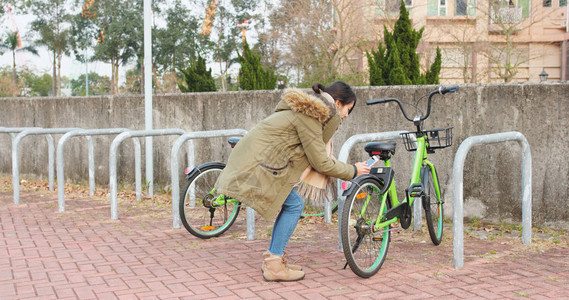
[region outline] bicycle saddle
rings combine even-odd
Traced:
[[[231,148],[234,148],[237,143],[241,140],[241,137],[230,137],[228,140],[228,141],[231,146]]]
[[[395,154],[396,142],[393,141],[386,143],[379,142],[367,143],[363,149],[371,155],[377,155],[381,154],[381,152],[385,151],[390,152],[391,154]]]

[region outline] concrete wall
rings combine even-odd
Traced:
[[[430,119],[425,121],[425,128],[454,127],[454,143],[452,147],[440,150],[429,157],[437,167],[446,202],[447,216],[451,216],[452,202],[451,175],[455,152],[462,141],[470,136],[510,131],[518,131],[524,134],[530,143],[533,161],[533,212],[534,224],[569,221],[569,186],[566,181],[569,176],[569,157],[563,149],[569,145],[569,84],[548,83],[544,84],[512,84],[462,85],[459,93],[434,98]],[[144,96],[55,98],[0,99],[0,126],[9,127],[37,126],[46,128],[57,127],[79,127],[87,129],[117,127],[144,129]],[[271,113],[279,99],[281,91],[256,91],[249,92],[207,93],[160,95],[154,96],[154,128],[180,128],[191,131],[237,128],[251,129],[256,123]],[[516,141],[498,144],[475,146],[467,157],[464,182],[465,215],[496,221],[521,220],[521,154]],[[383,97],[396,97],[412,104],[422,95],[432,90],[433,86],[415,87],[360,87],[354,88],[359,100],[353,112],[343,123],[334,138],[334,153],[338,153],[343,142],[353,134],[399,130],[414,130],[413,125],[405,120],[396,104],[366,106],[364,100]],[[44,137],[32,136],[25,139],[20,148],[22,153],[20,160],[21,174],[47,175],[47,146]],[[65,156],[66,179],[85,182],[88,178],[87,150],[85,138],[76,137],[67,144]],[[169,184],[170,148],[176,137],[155,137],[155,176],[159,190]],[[225,161],[231,150],[224,138],[196,141],[197,163],[213,160]],[[106,185],[108,181],[108,153],[112,137],[95,137],[97,183]],[[403,191],[404,185],[408,183],[413,156],[399,143],[393,162],[399,191]],[[132,143],[126,141],[120,149],[119,179],[127,184],[134,184],[134,164]],[[10,137],[4,133],[0,138],[0,172],[11,174]],[[352,150],[350,158],[352,162],[366,159],[362,144]],[[427,102],[422,100],[420,107],[425,112]],[[180,158],[181,166],[184,162],[183,153]]]

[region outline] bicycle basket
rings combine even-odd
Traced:
[[[424,130],[428,140],[428,150],[439,149],[448,147],[452,145],[452,138],[453,136],[452,131],[453,127],[449,127],[447,128],[442,128],[436,129]],[[416,136],[417,132],[404,132],[406,133],[401,133],[405,147],[407,151],[417,151]]]

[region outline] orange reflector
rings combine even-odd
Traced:
[[[214,230],[214,227],[212,226],[207,225],[209,226],[203,226],[201,229],[204,231],[209,231]]]
[[[365,193],[360,193],[356,195],[356,199],[361,199],[366,197],[367,195],[367,193],[363,192]]]

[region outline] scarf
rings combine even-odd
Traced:
[[[304,198],[306,202],[315,205],[323,205],[325,201],[330,201],[336,198],[336,190],[334,187],[333,180],[328,176],[315,171],[311,166],[308,166],[302,174],[299,181],[295,186],[299,194]],[[333,157],[332,152],[332,143],[331,140],[326,144],[326,152],[329,157]]]

